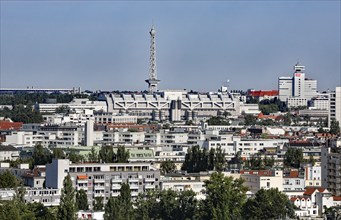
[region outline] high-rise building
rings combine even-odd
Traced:
[[[308,101],[313,98],[317,96],[317,80],[309,79],[305,78],[305,66],[301,66],[298,62],[294,67],[294,72],[293,77],[279,77],[278,81],[279,99],[284,102],[287,102],[288,107],[292,107],[301,106],[301,105],[306,106]]]
[[[330,96],[330,102],[329,115],[329,119],[328,123],[330,127],[330,125],[332,120],[335,120],[339,122],[340,127],[341,129],[341,87],[336,87],[335,92],[331,92],[329,98]]]

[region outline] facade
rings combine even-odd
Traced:
[[[107,110],[107,103],[104,101],[91,101],[87,99],[74,99],[72,102],[68,103],[38,103],[35,105],[35,109],[43,113],[45,112],[48,113],[53,113],[57,110],[56,109],[61,107],[65,107],[69,108],[70,111],[73,112],[79,113],[84,111],[85,110],[89,110],[102,111],[106,112]]]
[[[160,171],[151,166],[150,163],[122,163],[102,164],[98,163],[76,164],[71,164],[67,158],[62,160],[53,160],[51,164],[46,165],[46,186],[57,189],[61,189],[62,187],[63,180],[67,174],[70,174],[73,185],[77,190],[84,189],[88,196],[88,200],[90,207],[95,197],[104,197],[104,204],[111,196],[116,197],[120,194],[121,183],[127,183],[130,185],[131,193],[133,199],[137,197],[139,193],[142,193],[154,189],[159,189],[160,185]]]
[[[253,193],[255,193],[261,189],[265,189],[276,188],[280,191],[283,191],[283,171],[279,170],[261,170],[257,171],[247,170],[243,170],[239,173],[241,173],[240,177],[245,180],[244,185],[245,186]]]
[[[330,93],[330,101],[329,118],[329,126],[330,128],[331,120],[335,120],[339,122],[340,129],[341,127],[341,87],[336,87],[335,92]]]
[[[0,145],[0,161],[8,160],[13,161],[18,159],[19,157],[19,150],[12,146],[4,146]]]
[[[298,62],[294,67],[294,72],[293,77],[280,77],[278,81],[279,99],[284,102],[287,102],[289,108],[290,107],[307,106],[307,101],[308,101],[317,96],[317,81],[312,79],[307,79],[304,72],[305,70],[305,66],[301,66]]]
[[[322,148],[321,164],[322,168],[322,187],[324,187],[328,189],[333,195],[337,196],[341,196],[341,141],[340,139],[338,140],[330,141],[328,146]]]
[[[114,114],[111,112],[96,112],[94,115],[96,125],[97,124],[136,124],[137,122],[137,118],[136,116],[124,115],[120,115]]]

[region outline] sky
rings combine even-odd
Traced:
[[[84,90],[144,90],[148,88],[144,80],[149,77],[149,57],[150,39],[149,30],[153,24],[156,30],[156,51],[157,73],[160,80],[159,89],[183,89],[201,91],[215,91],[228,79],[230,89],[277,89],[278,77],[292,75],[294,66],[299,59],[300,64],[306,66],[306,77],[318,80],[318,90],[334,89],[341,84],[340,6],[340,1],[179,1],[55,1],[0,1],[0,19],[0,88],[24,88],[31,86],[38,88],[65,88],[80,87]]]

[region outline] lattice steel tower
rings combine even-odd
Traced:
[[[152,26],[152,27],[149,33],[150,33],[151,38],[150,55],[150,60],[149,75],[149,79],[145,80],[148,84],[148,89],[150,94],[152,94],[157,91],[157,86],[160,81],[160,80],[157,79],[156,59],[156,53],[155,40],[155,36],[156,32],[154,28],[154,26]]]

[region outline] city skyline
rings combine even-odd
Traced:
[[[153,24],[156,29],[156,60],[158,72],[159,89],[184,89],[202,91],[214,91],[225,81],[230,80],[230,89],[277,89],[278,76],[292,76],[294,63],[299,59],[301,64],[306,66],[306,77],[318,80],[318,90],[333,89],[341,84],[340,59],[340,1],[314,2],[180,2],[138,2],[5,2],[1,1],[1,87],[17,87],[24,88],[31,86],[42,88],[50,87],[55,88],[80,86],[85,89],[96,90],[147,90],[145,80],[149,73],[149,49],[150,45],[149,30]]]

